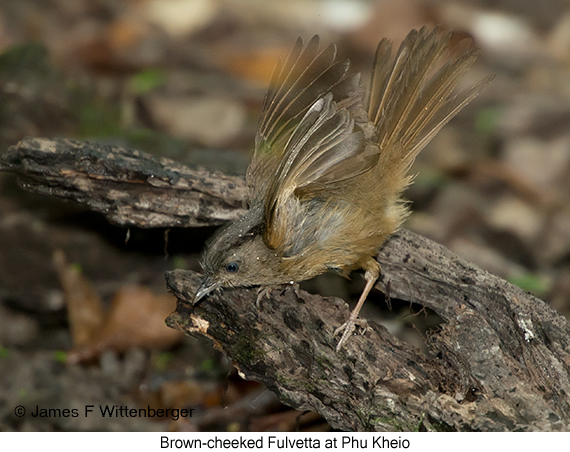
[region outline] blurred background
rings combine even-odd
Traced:
[[[180,162],[245,175],[264,92],[277,58],[284,58],[297,37],[319,34],[324,43],[336,42],[341,57],[350,57],[353,68],[367,79],[377,41],[389,36],[397,45],[412,28],[438,24],[455,31],[458,38],[471,37],[481,49],[480,59],[466,77],[465,85],[494,72],[496,80],[446,127],[421,154],[413,170],[419,174],[407,194],[415,211],[405,227],[439,242],[470,261],[541,297],[567,317],[570,313],[570,7],[564,0],[544,0],[539,7],[532,0],[304,0],[2,0],[0,7],[0,154],[26,136],[75,138],[132,147]],[[242,381],[225,358],[208,344],[178,334],[162,324],[176,304],[165,290],[164,272],[176,268],[199,270],[198,255],[213,229],[129,230],[109,224],[103,217],[80,206],[22,191],[12,174],[0,173],[0,430],[33,431],[73,430],[196,431],[329,430],[327,423],[315,413],[301,413],[281,405],[273,394],[257,383]],[[380,294],[373,295],[361,315],[379,319],[391,332],[421,348],[438,318],[394,299],[389,310]],[[88,404],[164,408],[193,408],[192,418],[172,418],[15,417],[14,406],[79,409]],[[363,287],[363,277],[356,273],[350,282],[328,275],[303,285],[309,290],[354,301]]]

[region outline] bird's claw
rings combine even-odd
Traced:
[[[355,319],[349,318],[348,320],[334,331],[333,336],[334,338],[342,332],[343,332],[342,336],[336,347],[336,352],[339,352],[350,336],[355,330],[357,326],[362,329],[361,334],[365,334],[368,327],[366,319],[357,318]]]
[[[257,296],[255,304],[257,309],[262,312],[262,300],[265,298],[269,299],[270,297],[269,295],[273,287],[269,286],[262,286],[258,288]]]

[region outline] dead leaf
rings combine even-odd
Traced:
[[[170,347],[180,340],[182,333],[171,329],[166,326],[164,320],[176,307],[176,299],[168,293],[156,295],[147,288],[139,286],[128,286],[119,290],[112,302],[109,314],[101,329],[88,343],[81,347],[75,348],[68,355],[68,362],[74,362],[87,360],[97,356],[104,350],[111,349],[118,352],[124,351],[132,347],[155,348],[161,349]]]
[[[53,257],[53,261],[57,271],[64,294],[67,305],[67,309],[73,344],[74,348],[79,348],[87,344],[100,328],[104,320],[104,312],[101,299],[99,295],[92,286],[82,275],[78,267],[67,263],[64,253],[60,250],[55,250]]]
[[[68,310],[68,314],[73,343],[73,349],[68,353],[67,360],[73,363],[97,358],[104,350],[125,351],[132,347],[164,349],[170,347],[180,340],[184,334],[166,327],[165,318],[176,308],[176,298],[168,293],[157,295],[145,287],[133,285],[123,287],[115,294],[108,313],[106,313],[100,297],[92,286],[76,267],[67,263],[63,252],[59,250],[54,253],[53,259],[63,288]]]

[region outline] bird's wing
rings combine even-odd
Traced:
[[[359,74],[347,75],[349,64],[348,60],[335,61],[336,49],[332,44],[319,52],[319,40],[316,35],[305,47],[299,39],[284,64],[278,64],[262,107],[262,113],[257,134],[253,159],[248,170],[248,196],[250,204],[263,202],[265,211],[265,241],[270,248],[279,248],[287,239],[288,224],[286,204],[291,196],[309,198],[326,186],[358,175],[372,168],[378,160],[378,150],[376,146],[366,145],[363,139],[363,132],[355,128],[355,115],[360,111],[363,91],[359,81]]]

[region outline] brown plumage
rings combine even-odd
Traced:
[[[248,212],[218,232],[207,246],[202,259],[204,278],[195,298],[195,303],[212,290],[226,287],[283,284],[306,280],[331,269],[347,277],[352,270],[363,269],[367,283],[358,303],[345,324],[334,333],[344,330],[337,351],[353,331],[359,310],[379,275],[380,267],[375,257],[386,238],[400,227],[408,214],[408,208],[400,196],[411,180],[407,173],[417,155],[442,127],[479,93],[492,77],[487,77],[469,89],[453,94],[453,89],[475,60],[478,50],[465,40],[450,52],[451,34],[425,28],[410,31],[393,58],[391,41],[384,39],[378,45],[371,79],[368,101],[364,102],[365,91],[360,84],[360,74],[349,74],[349,60],[336,61],[336,48],[333,44],[319,51],[319,37],[313,37],[305,47],[299,38],[286,61],[277,65],[264,101],[255,142],[253,158],[247,172]]]

